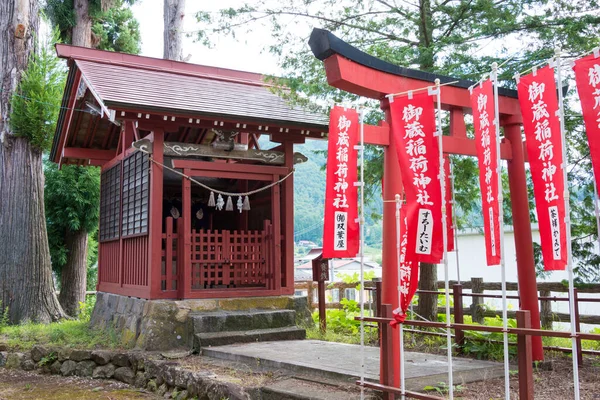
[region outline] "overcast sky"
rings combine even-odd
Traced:
[[[199,43],[195,43],[192,37],[184,37],[183,53],[184,57],[191,55],[189,62],[205,65],[269,74],[277,74],[281,72],[274,57],[266,52],[262,52],[262,47],[268,38],[269,32],[257,26],[253,34],[244,37],[244,43],[228,37],[216,39],[214,48],[210,49]],[[142,55],[152,57],[163,58],[163,0],[141,0],[131,7],[140,25],[142,44]],[[185,31],[190,33],[197,29],[194,15],[201,8],[205,11],[216,11],[224,7],[235,7],[243,2],[236,0],[206,1],[195,1],[187,0],[186,5]]]

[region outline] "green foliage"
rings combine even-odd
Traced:
[[[7,343],[10,349],[27,350],[37,344],[76,348],[81,349],[110,348],[116,348],[120,347],[120,341],[118,336],[114,330],[110,329],[101,330],[89,328],[89,323],[79,320],[66,320],[49,324],[27,323],[19,325],[7,326],[0,333],[0,341]]]
[[[97,258],[97,242],[93,234],[97,231],[99,216],[100,184],[100,169],[96,167],[88,167],[67,165],[59,169],[55,163],[47,162],[45,166],[45,189],[44,194],[47,226],[53,269],[59,272],[66,263],[68,255],[65,240],[68,232],[75,232],[82,231],[92,234],[88,244],[88,266],[95,265]]]
[[[3,329],[4,328],[8,326],[9,322],[9,312],[8,307],[7,305],[4,309],[2,306],[2,302],[0,299],[0,334],[2,333]]]
[[[88,14],[92,21],[92,32],[95,37],[96,47],[103,50],[117,51],[135,54],[140,52],[140,39],[139,25],[128,5],[134,4],[136,0],[117,0],[107,3],[110,7],[103,7],[103,0],[89,0]],[[72,43],[72,31],[75,26],[74,0],[47,0],[44,10],[51,22],[59,31],[61,40],[67,43]]]
[[[434,391],[441,396],[443,396],[448,393],[450,388],[449,387],[447,383],[443,382],[440,382],[435,386],[428,385],[423,388],[424,391]],[[453,391],[456,392],[460,392],[465,388],[461,385],[454,385],[453,387]]]
[[[95,229],[93,232],[88,235],[87,262],[87,281],[86,279],[87,286],[86,290],[91,291],[95,291],[98,279],[98,235],[99,229]]]
[[[309,240],[322,245],[323,229],[323,221],[325,197],[325,171],[327,142],[317,141],[308,141],[304,144],[295,146],[295,150],[304,153],[309,159],[306,163],[296,165],[294,176],[294,205],[295,241],[304,240]],[[377,249],[376,254],[380,253],[382,238],[381,226],[382,202],[380,195],[381,189],[380,184],[374,191],[375,195],[365,208],[365,217],[366,223],[365,240],[368,245]]]
[[[115,6],[96,18],[91,31],[100,38],[97,49],[115,51],[133,54],[139,54],[141,50],[140,44],[141,40],[138,21],[135,18],[130,8],[125,7],[120,0],[117,6]]]
[[[343,273],[336,274],[337,277],[341,279],[342,282],[347,284],[360,283],[360,277],[359,272],[355,272],[351,274]],[[375,272],[373,271],[364,271],[363,278],[365,281],[369,281],[375,278]]]
[[[49,366],[55,362],[58,358],[58,356],[56,352],[51,352],[46,356],[42,357],[38,364],[40,365],[38,366]]]
[[[12,110],[9,122],[11,130],[15,135],[27,138],[33,147],[40,151],[48,150],[52,139],[61,101],[65,78],[65,69],[56,56],[52,46],[57,39],[56,32],[47,42],[39,43],[38,47],[31,54],[30,59],[19,84],[11,99]]]
[[[79,302],[80,312],[78,316],[78,318],[80,321],[89,323],[96,301],[96,296],[86,296],[86,301],[84,302]]]

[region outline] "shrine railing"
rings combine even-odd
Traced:
[[[181,253],[182,251],[182,246],[180,246],[180,238],[179,233],[183,231],[183,221],[181,218],[176,221],[176,231],[174,231],[174,222],[172,217],[165,218],[165,231],[162,235],[161,276],[161,291],[179,291],[179,276],[181,265],[177,262],[182,259]]]
[[[245,231],[229,231],[193,230],[189,233],[190,251],[190,272],[184,274],[190,278],[186,280],[190,291],[185,295],[181,283],[181,276],[184,272],[183,220],[178,218],[176,225],[171,217],[165,219],[165,232],[162,237],[161,289],[167,296],[163,298],[206,297],[200,293],[223,291],[271,290],[276,289],[276,269],[281,267],[277,264],[273,225],[269,220],[264,222],[263,230]]]
[[[211,289],[249,289],[256,288],[267,289],[273,286],[274,249],[273,234],[273,227],[270,221],[265,221],[263,231],[229,231],[193,230],[191,234],[191,291],[197,291]]]

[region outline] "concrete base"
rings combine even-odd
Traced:
[[[114,329],[121,334],[121,338],[124,345],[145,350],[191,349],[193,344],[194,326],[191,316],[200,314],[204,312],[253,310],[294,310],[296,314],[296,324],[303,325],[312,323],[306,297],[282,296],[218,299],[186,300],[148,300],[102,292],[98,292],[95,308],[92,314],[90,324],[93,328],[102,329]]]
[[[311,340],[270,342],[229,345],[202,349],[203,355],[216,358],[246,363],[254,367],[277,370],[285,370],[295,375],[314,379],[320,382],[326,380],[342,382],[353,385],[360,376],[361,354],[361,346]],[[407,390],[422,391],[425,386],[438,386],[440,382],[447,382],[447,359],[443,356],[425,353],[405,352],[405,373]],[[454,384],[456,385],[503,376],[503,364],[499,363],[454,357],[453,362]],[[379,382],[379,347],[364,347],[365,379],[375,382]]]

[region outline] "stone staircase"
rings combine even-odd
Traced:
[[[204,347],[227,345],[237,343],[243,343],[263,341],[294,340],[305,339],[306,333],[304,329],[296,326],[296,311],[287,309],[257,309],[242,311],[219,311],[195,313],[190,314],[189,321],[193,324],[194,342],[194,349],[199,352]]]

